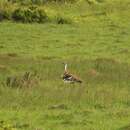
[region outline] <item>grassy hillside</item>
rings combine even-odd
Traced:
[[[130,33],[129,24],[130,18],[130,3],[128,0],[120,1],[114,1],[95,2],[90,4],[89,2],[80,1],[74,4],[46,4],[44,8],[49,18],[55,19],[54,16],[65,19],[71,19],[72,22],[68,24],[59,24],[54,21],[49,21],[43,24],[34,23],[30,24],[17,23],[9,21],[4,21],[0,23],[0,128],[3,130],[7,129],[26,130],[105,130],[130,130],[130,58],[130,44],[129,46],[130,39],[129,35]],[[62,62],[67,62],[70,71],[83,79],[83,84],[64,84],[61,78],[64,68]],[[12,124],[9,128],[8,124]],[[1,127],[8,127],[2,129]]]

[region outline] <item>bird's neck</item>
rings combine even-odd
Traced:
[[[65,72],[67,72],[67,64],[65,64]]]

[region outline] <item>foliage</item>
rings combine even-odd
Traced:
[[[11,12],[8,11],[10,10],[1,10],[0,8],[0,21],[5,20],[10,20],[11,18]]]
[[[0,121],[0,130],[17,130],[14,126],[9,124],[4,121]]]
[[[65,3],[73,3],[77,1],[75,0],[7,0],[10,2],[14,3],[18,3],[22,5],[36,4],[37,5],[43,5],[47,3],[52,2]]]
[[[63,18],[70,18],[77,22],[73,24],[56,24],[53,22],[42,24],[28,24],[9,22],[1,22],[0,25],[0,102],[0,120],[5,120],[15,125],[17,129],[22,130],[92,130],[124,130],[130,128],[130,44],[130,36],[129,38],[130,30],[130,8],[129,0],[120,1],[116,0],[109,0],[109,3],[104,2],[96,4],[89,4],[83,1],[75,5],[51,4],[46,5],[45,10],[48,10],[48,15],[53,17],[58,11]],[[38,76],[42,77],[42,81],[38,79],[38,85],[37,83],[28,88],[28,87],[21,84],[22,88],[14,85],[9,86],[5,85],[5,81],[7,81],[8,77],[19,79],[23,79],[24,75],[28,75],[28,72],[33,75],[36,70]],[[67,62],[69,71],[78,76],[83,80],[83,84],[65,84],[60,77],[64,71],[63,62]],[[34,80],[35,81],[36,76],[31,76],[31,78],[25,78],[27,83]]]
[[[4,3],[4,1],[0,1],[0,21],[7,19],[5,20],[7,20],[11,19],[11,15],[13,10],[12,6],[13,5],[5,1]]]
[[[47,20],[47,16],[44,10],[39,8],[35,6],[29,6],[31,7],[26,7],[24,8],[20,7],[15,10],[12,15],[12,18],[16,21],[21,21],[25,23],[30,22],[28,23],[35,22],[42,23],[46,21]]]

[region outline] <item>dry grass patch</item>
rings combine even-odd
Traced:
[[[29,88],[35,86],[39,84],[40,78],[35,71],[35,73],[27,72],[26,72],[22,75],[18,76],[11,76],[7,77],[6,82],[6,86],[14,88],[21,88],[25,87]]]

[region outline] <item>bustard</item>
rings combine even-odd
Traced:
[[[62,76],[64,82],[67,83],[73,83],[77,82],[78,83],[82,83],[82,80],[76,76],[68,72],[67,68],[67,64],[65,62],[64,64],[65,66],[63,75]]]

